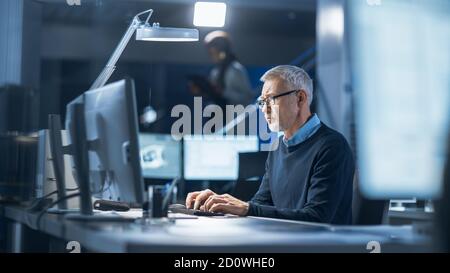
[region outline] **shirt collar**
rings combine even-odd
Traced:
[[[312,117],[302,126],[298,129],[294,135],[289,139],[285,139],[285,137],[283,137],[283,141],[284,143],[287,147],[296,145],[301,143],[305,141],[309,138],[320,128],[321,122],[319,118],[315,112]]]

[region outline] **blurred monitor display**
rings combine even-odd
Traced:
[[[450,72],[450,0],[412,1],[398,0],[380,1],[370,6],[367,1],[349,1],[348,17],[349,49],[353,90],[355,96],[358,155],[362,193],[368,197],[385,199],[394,198],[416,198],[420,199],[437,198],[441,191],[443,170],[446,154],[446,140],[449,126]]]
[[[259,150],[259,140],[257,136],[227,136],[205,135],[184,136],[184,178],[187,180],[236,180],[238,177],[238,152],[255,152]]]
[[[159,134],[139,133],[140,153],[140,159],[143,178],[168,179],[172,179],[177,177],[181,177],[181,142],[173,139],[171,135]]]

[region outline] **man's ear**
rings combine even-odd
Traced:
[[[306,102],[307,100],[307,95],[305,91],[304,90],[300,90],[298,94],[299,94],[298,97],[298,101],[299,103]]]

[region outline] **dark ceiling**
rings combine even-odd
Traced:
[[[59,24],[92,26],[99,25],[110,25],[121,27],[129,23],[136,13],[151,8],[155,11],[150,22],[160,22],[161,26],[184,27],[193,27],[192,21],[195,1],[187,0],[167,0],[163,1],[137,0],[81,0],[82,6],[68,6],[65,0],[34,0],[43,3],[43,20],[45,24]],[[233,33],[257,35],[282,36],[304,38],[315,38],[315,1],[307,0],[285,1],[257,0],[227,1],[227,20],[224,29]],[[212,28],[200,28],[200,32],[207,32]]]

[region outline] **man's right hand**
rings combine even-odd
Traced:
[[[207,190],[193,192],[189,193],[186,198],[186,208],[192,208],[198,210],[211,195],[216,195],[216,193],[208,189],[205,189]]]

